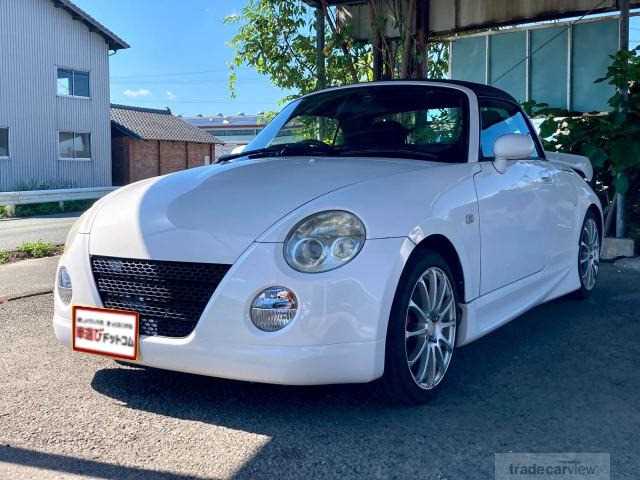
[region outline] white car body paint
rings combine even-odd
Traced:
[[[549,152],[545,152],[547,159],[551,162],[578,172],[583,175],[586,180],[590,182],[593,178],[594,172],[591,163],[587,157],[579,155],[556,152]]]
[[[479,136],[478,102],[474,92],[462,86],[437,83],[464,92],[469,100],[470,126],[468,159],[453,164],[393,158],[339,158],[306,156],[237,161],[189,170],[132,184],[103,198],[81,218],[59,264],[68,270],[73,284],[73,305],[102,306],[90,266],[90,255],[139,259],[228,264],[232,266],[214,292],[193,332],[183,339],[151,336],[141,338],[139,364],[166,369],[250,381],[301,385],[371,381],[383,375],[387,326],[394,296],[407,261],[418,244],[435,235],[446,238],[456,250],[463,274],[464,293],[457,345],[468,344],[537,305],[579,288],[578,247],[581,223],[592,204],[602,211],[597,197],[583,179],[565,166],[545,160],[510,160],[504,173],[498,172],[492,162],[478,162]],[[283,242],[293,226],[307,216],[323,210],[346,210],[358,216],[366,226],[367,240],[357,258],[337,269],[315,275],[294,271],[283,258]],[[262,289],[275,285],[290,288],[300,302],[297,317],[281,331],[267,333],[255,327],[249,317],[250,302]],[[71,346],[71,308],[55,295],[54,331],[61,343]],[[427,85],[431,82],[393,82],[397,84]]]

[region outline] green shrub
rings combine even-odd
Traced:
[[[36,258],[40,258],[50,256],[55,253],[56,247],[50,243],[41,241],[37,241],[35,242],[26,242],[18,247],[17,251],[23,253],[29,257]]]
[[[3,264],[8,263],[10,257],[9,252],[4,251],[0,251],[0,265]]]

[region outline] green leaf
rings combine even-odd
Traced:
[[[594,168],[602,168],[608,158],[606,152],[601,148],[597,146],[590,144],[585,144],[582,149],[582,151],[590,160]]]

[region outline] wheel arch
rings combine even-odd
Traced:
[[[595,203],[591,203],[588,207],[585,213],[585,218],[589,213],[593,213],[596,217],[598,219],[597,226],[599,230],[601,245],[604,238],[604,234],[605,234],[604,230],[605,228],[603,214],[601,210]]]
[[[404,266],[398,286],[401,284],[411,265],[426,251],[433,251],[441,255],[445,260],[451,269],[454,279],[455,287],[459,297],[463,301],[465,301],[465,280],[463,267],[458,253],[453,243],[445,236],[441,234],[431,234],[420,241],[412,251]]]

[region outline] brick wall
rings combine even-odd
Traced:
[[[116,185],[123,185],[143,179],[166,174],[185,169],[205,165],[205,156],[211,156],[212,150],[215,157],[215,149],[213,145],[192,143],[148,140],[138,140],[126,137],[112,137],[113,165],[113,178]],[[211,162],[215,162],[215,158],[211,158]]]
[[[155,141],[145,141],[130,139],[129,176],[129,183],[143,179],[159,175],[160,171],[158,162],[159,154],[159,142]]]
[[[205,157],[208,156],[210,157],[210,162],[215,161],[211,157],[212,146],[208,144],[201,144],[189,143],[188,146],[188,167],[192,168],[205,165]]]
[[[186,152],[186,144],[183,142],[178,142],[160,141],[160,174],[163,175],[188,168]]]

